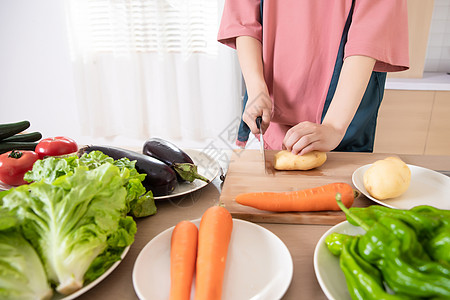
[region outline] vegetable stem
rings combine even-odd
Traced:
[[[349,209],[342,203],[341,198],[341,194],[337,192],[335,197],[338,205],[345,214],[350,217],[361,227],[365,230],[368,231],[370,228],[370,226],[368,225],[361,219],[357,216],[351,213]]]
[[[192,182],[196,179],[199,179],[208,183],[211,181],[198,173],[197,167],[195,164],[187,163],[174,163],[172,166],[175,171],[179,174],[182,179],[187,181]]]
[[[23,153],[23,152],[15,150],[12,150],[10,154],[9,153],[8,157],[18,159],[21,157],[22,157]]]

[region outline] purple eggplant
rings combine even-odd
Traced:
[[[168,141],[158,138],[152,138],[147,140],[144,144],[142,153],[146,155],[157,159],[163,162],[170,167],[176,172],[177,176],[177,180],[180,182],[187,181],[191,182],[197,179],[199,179],[209,183],[209,179],[206,178],[198,173],[197,168],[192,159],[188,154],[172,143]]]
[[[136,162],[135,166],[137,171],[147,175],[142,183],[147,190],[151,190],[154,196],[165,196],[170,194],[175,188],[177,184],[177,176],[173,169],[171,168],[163,162],[155,158],[132,151],[120,148],[108,146],[100,146],[95,145],[91,146],[87,146],[80,149],[80,154],[87,153],[94,151],[100,151],[116,160],[125,157],[132,161],[135,160]]]

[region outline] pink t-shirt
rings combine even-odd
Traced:
[[[218,35],[219,42],[235,48],[236,36],[251,36],[263,42],[263,53],[264,74],[270,95],[274,102],[274,109],[271,124],[264,137],[270,148],[279,149],[285,133],[291,127],[303,121],[320,123],[323,109],[330,83],[344,27],[352,5],[352,0],[331,1],[327,0],[265,0],[263,11],[263,27],[260,18],[260,0],[226,0]],[[344,49],[344,58],[354,55],[370,56],[377,60],[374,71],[391,72],[406,70],[409,66],[407,9],[406,0],[356,0],[351,24],[348,33],[348,39]]]

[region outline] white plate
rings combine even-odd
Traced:
[[[91,289],[106,278],[113,270],[117,268],[117,267],[125,257],[129,250],[130,246],[129,246],[124,249],[124,250],[121,256],[121,260],[120,260],[116,262],[104,273],[96,279],[90,283],[79,290],[69,295],[62,295],[55,292],[54,296],[50,299],[54,300],[58,299],[63,300],[71,300],[76,298],[87,292],[87,291]]]
[[[197,170],[199,174],[207,178],[211,182],[217,177],[219,173],[221,168],[217,161],[212,157],[203,151],[195,150],[184,150],[191,158],[197,166]],[[196,179],[192,183],[188,182],[178,183],[172,193],[168,195],[154,197],[155,200],[159,200],[172,198],[178,196],[184,195],[198,190],[209,184],[204,181]],[[12,188],[12,186],[6,184],[0,181],[0,191],[5,190]]]
[[[315,272],[318,282],[327,298],[331,300],[342,300],[351,299],[347,286],[344,274],[341,269],[339,263],[339,257],[333,255],[328,249],[325,243],[325,238],[332,233],[336,232],[351,235],[357,235],[366,233],[363,228],[351,225],[347,220],[336,225],[327,231],[320,239],[315,248],[314,255],[314,266]]]
[[[197,167],[197,172],[201,175],[207,178],[211,182],[217,177],[220,171],[220,166],[214,158],[207,154],[203,151],[195,150],[184,150],[191,158]],[[154,197],[155,200],[168,199],[174,197],[184,195],[193,192],[202,188],[208,184],[207,182],[197,179],[192,182],[183,182],[177,184],[174,191],[170,195],[160,196]]]
[[[278,237],[268,230],[258,225],[243,220],[233,219],[233,229],[229,247],[224,279],[222,300],[229,300],[252,299],[265,300],[281,299],[289,286],[293,275],[293,265],[292,258],[286,246]],[[142,250],[135,261],[133,272],[133,283],[136,293],[140,299],[164,300],[169,298],[170,280],[170,240],[174,226],[154,237]],[[192,222],[199,226],[200,218]],[[195,286],[193,282],[192,295],[193,297]]]
[[[421,167],[412,165],[408,165],[411,171],[411,180],[409,188],[405,193],[398,197],[381,201],[374,198],[368,193],[364,186],[363,179],[364,172],[372,165],[370,164],[359,168],[353,173],[352,178],[353,183],[358,190],[370,199],[384,206],[392,208],[407,209],[420,205],[429,205],[441,209],[450,209],[450,177],[435,171]]]

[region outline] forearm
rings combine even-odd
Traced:
[[[366,89],[375,64],[375,59],[365,56],[351,56],[346,58],[343,64],[335,93],[328,110],[322,123],[333,127],[344,135],[356,112]]]
[[[267,92],[267,87],[264,79],[263,70],[262,50],[262,46],[260,41],[252,37],[248,36],[241,36],[236,38],[236,47],[239,61],[241,69],[247,89],[250,94],[255,94],[255,96],[262,91]]]

